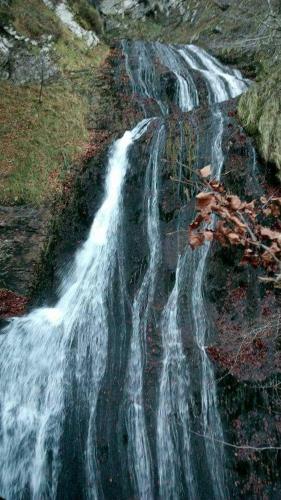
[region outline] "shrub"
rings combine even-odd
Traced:
[[[103,23],[100,15],[98,11],[91,5],[85,0],[70,0],[69,3],[74,13],[76,18],[80,25],[86,29],[92,30],[99,35],[103,33]]]
[[[61,34],[61,26],[59,21],[53,12],[45,6],[41,0],[30,0],[27,2],[22,2],[22,0],[12,0],[9,7],[5,9],[5,17],[8,18],[8,25],[12,21],[15,28],[19,33],[32,38],[37,38],[44,34],[50,34],[57,40]],[[0,13],[2,17],[2,13],[0,9]]]

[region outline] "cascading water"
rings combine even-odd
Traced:
[[[158,43],[122,42],[126,71],[130,80],[133,98],[146,118],[114,144],[109,158],[104,199],[95,217],[87,240],[75,257],[72,269],[64,280],[60,299],[54,308],[41,308],[22,318],[13,320],[0,339],[0,494],[8,499],[37,499],[76,498],[62,478],[67,461],[64,455],[67,418],[81,450],[80,481],[83,485],[79,497],[94,499],[105,498],[176,499],[228,499],[228,490],[223,447],[223,432],[218,406],[213,368],[205,349],[211,328],[204,296],[204,286],[210,243],[193,253],[178,243],[175,260],[173,282],[166,286],[160,301],[159,292],[164,258],[163,239],[163,221],[159,206],[163,188],[162,182],[170,118],[177,122],[180,136],[177,167],[178,181],[182,181],[187,144],[184,137],[185,113],[201,105],[206,93],[198,85],[198,79],[208,95],[211,130],[210,137],[197,137],[198,145],[193,165],[198,167],[200,149],[204,150],[206,159],[212,166],[212,176],[220,180],[224,162],[223,146],[224,116],[219,103],[239,95],[248,85],[239,72],[222,66],[218,61],[196,46],[168,46]],[[120,278],[121,303],[132,301],[122,314],[130,335],[121,341],[124,364],[124,386],[120,392],[118,429],[124,429],[117,456],[112,458],[121,470],[120,461],[126,464],[124,476],[115,478],[116,486],[114,495],[109,494],[100,471],[103,465],[98,455],[97,410],[107,368],[112,362],[109,348],[113,333],[122,325],[112,327],[108,318],[114,314],[110,298],[116,271]],[[147,158],[136,160],[143,172],[136,171],[142,181],[142,224],[139,230],[145,242],[144,270],[140,269],[134,287],[118,260],[119,235],[126,225],[123,212],[125,176],[129,169],[128,153],[133,144],[146,132],[153,119]],[[161,362],[154,376],[154,399],[148,418],[146,385],[151,353],[148,348],[148,331],[152,323],[159,334],[161,350]],[[198,378],[194,389],[192,362],[183,340],[182,318],[190,308],[188,323]],[[186,229],[186,219],[179,214],[175,234]],[[207,496],[200,482],[200,474],[203,469],[208,487]],[[164,82],[168,74],[171,87],[166,93]],[[158,119],[150,118],[155,110],[152,103],[156,103]],[[196,449],[203,450],[199,460]],[[102,446],[108,452],[110,442]],[[175,105],[179,112],[172,116]],[[110,482],[115,472],[115,468],[110,473]],[[180,186],[176,193],[180,199]]]
[[[1,337],[0,382],[0,407],[1,411],[0,442],[0,492],[7,498],[20,498],[27,494],[32,498],[55,498],[60,467],[59,446],[64,416],[67,387],[67,373],[70,368],[75,371],[75,377],[81,400],[87,405],[83,410],[88,412],[87,436],[85,446],[85,468],[90,498],[97,498],[97,468],[94,441],[95,411],[100,386],[106,366],[108,334],[106,295],[116,264],[118,234],[122,213],[122,187],[129,164],[127,156],[129,148],[146,130],[151,120],[144,120],[114,144],[109,160],[105,198],[95,218],[87,241],[76,256],[73,270],[64,285],[66,290],[54,309],[39,309],[22,319],[15,319]],[[71,352],[75,344],[75,354]]]
[[[188,365],[183,353],[181,334],[178,323],[179,291],[179,274],[183,267],[181,255],[179,256],[175,284],[162,315],[161,326],[163,345],[163,366],[160,379],[159,400],[157,419],[157,451],[160,498],[180,498],[180,475],[182,469],[189,498],[196,498],[196,484],[192,465],[190,437],[189,384]],[[209,101],[213,108],[213,137],[211,143],[211,161],[213,168],[213,176],[219,180],[224,160],[222,151],[223,118],[219,108],[213,105],[241,94],[246,86],[239,72],[228,72],[203,50],[193,46],[189,46],[178,50],[156,43],[153,56],[174,73],[178,81],[178,101],[183,112],[198,105],[198,96],[192,77],[189,72],[190,68],[201,73],[209,91]],[[215,382],[211,364],[205,351],[205,345],[208,328],[208,320],[204,305],[203,290],[204,271],[209,249],[208,244],[198,252],[194,262],[189,251],[190,267],[190,283],[194,286],[191,294],[195,339],[201,354],[201,371],[202,431],[207,438],[205,442],[206,456],[212,482],[215,498],[224,498],[227,493],[225,482],[223,448],[216,443],[223,440],[223,434],[217,407]],[[137,81],[134,81],[132,73],[128,73],[136,91],[140,88]],[[188,67],[178,62],[178,53],[188,63]],[[185,86],[181,84],[182,74],[186,75]],[[150,95],[155,95],[153,87]],[[209,440],[213,436],[217,441]],[[138,488],[139,495],[143,496]]]
[[[155,139],[152,144],[152,149],[147,169],[144,193],[147,216],[147,235],[149,247],[149,264],[140,288],[134,300],[132,315],[132,329],[126,386],[127,402],[127,428],[129,440],[129,452],[132,469],[132,474],[135,479],[136,487],[140,498],[153,498],[153,488],[151,459],[146,430],[143,402],[143,369],[145,353],[146,334],[151,304],[154,298],[156,274],[159,269],[161,258],[158,199],[159,193],[159,170],[164,140],[164,126],[162,125],[156,132]]]

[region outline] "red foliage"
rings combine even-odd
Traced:
[[[86,160],[94,157],[101,153],[103,149],[104,142],[108,140],[109,132],[104,130],[94,130],[91,135],[89,143],[85,145],[85,150],[83,154],[83,159]]]
[[[228,194],[222,184],[215,180],[203,181],[209,190],[200,192],[196,197],[197,216],[189,227],[189,243],[193,250],[207,241],[216,240],[223,246],[239,245],[244,248],[244,252],[241,264],[250,264],[255,267],[262,266],[269,272],[280,272],[281,264],[281,236],[279,224],[274,220],[281,215],[281,197],[274,196],[267,198],[263,196],[259,199],[249,202],[241,201],[237,195]],[[211,221],[211,214],[217,214],[218,220],[213,230],[205,226]],[[203,179],[210,175],[210,165],[198,171]],[[263,226],[265,216],[269,218],[272,227]],[[275,286],[279,286],[279,275],[274,282]]]
[[[19,295],[9,290],[1,289],[0,292],[0,318],[3,319],[8,318],[14,316],[20,316],[24,314],[26,310],[26,307],[28,302],[28,298]]]

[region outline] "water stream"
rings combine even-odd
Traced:
[[[67,461],[64,453],[65,421],[73,414],[73,438],[81,451],[79,470],[80,497],[92,499],[108,498],[171,499],[224,499],[229,498],[226,459],[222,445],[223,431],[217,400],[215,377],[206,349],[211,328],[204,295],[205,273],[210,247],[209,243],[194,252],[178,244],[173,282],[161,297],[163,303],[160,310],[156,308],[163,271],[163,231],[159,207],[170,113],[175,105],[179,110],[177,120],[181,136],[180,143],[178,174],[182,180],[186,146],[183,130],[186,112],[207,104],[211,122],[211,133],[206,137],[198,137],[198,150],[205,150],[215,178],[220,179],[224,163],[223,146],[224,116],[220,103],[241,94],[249,85],[239,72],[226,67],[197,46],[167,46],[159,43],[123,42],[122,49],[125,56],[125,69],[130,81],[132,97],[138,101],[144,119],[114,143],[109,156],[103,201],[94,219],[87,239],[74,258],[72,268],[64,278],[60,299],[54,308],[38,308],[25,317],[12,320],[0,338],[0,495],[7,499],[37,499],[76,498],[61,477]],[[109,355],[113,334],[121,325],[113,329],[109,318],[114,314],[110,298],[116,272],[121,276],[118,293],[131,299],[129,312],[124,308],[124,321],[130,330],[129,339],[120,341],[126,365],[122,395],[118,402],[119,428],[124,428],[124,447],[113,461],[127,464],[124,477],[115,477],[115,493],[109,495],[100,473],[101,465],[97,451],[99,438],[96,427],[97,409],[106,371],[112,362]],[[144,157],[137,167],[142,170],[142,230],[146,248],[145,264],[132,290],[118,257],[120,235],[125,228],[124,207],[124,193],[130,165],[129,154],[150,131],[150,136]],[[148,332],[152,323],[159,334],[161,350],[159,367],[153,380],[154,399],[150,401],[145,389],[147,382],[146,371],[149,367]],[[197,382],[194,388],[192,370],[193,362],[184,346],[182,320],[187,310],[191,310],[187,320],[196,363]],[[173,98],[163,90],[166,74],[174,85]],[[176,233],[186,227],[186,221],[179,216]],[[151,115],[150,99],[157,103],[157,117]],[[202,487],[200,473],[203,468],[205,480]],[[150,413],[154,417],[148,417],[147,406],[153,407]],[[202,441],[198,434],[208,437]]]

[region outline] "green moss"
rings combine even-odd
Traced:
[[[272,75],[252,86],[240,99],[238,112],[243,124],[248,132],[256,137],[259,150],[262,156],[267,162],[271,162],[275,164],[280,172],[281,168],[281,73],[279,66]],[[279,172],[279,176],[281,179],[281,173]]]

